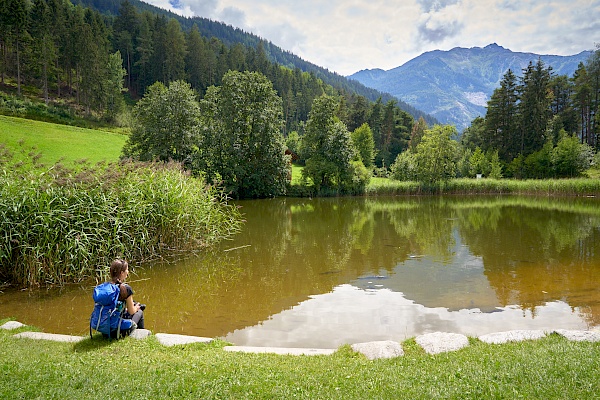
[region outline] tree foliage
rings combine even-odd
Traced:
[[[456,166],[457,142],[451,138],[457,134],[455,127],[447,125],[443,126],[436,124],[433,128],[426,130],[419,144],[415,156],[416,180],[429,184],[447,180],[453,178],[456,172]]]
[[[262,74],[250,72],[238,72],[230,71],[223,78],[222,86],[209,88],[205,97],[201,102],[201,133],[198,153],[195,159],[195,167],[205,173],[208,180],[215,183],[221,181],[229,192],[235,197],[250,198],[276,196],[284,193],[289,171],[289,159],[285,154],[284,139],[280,132],[282,124],[282,101],[273,88],[271,82]]]
[[[375,149],[375,145],[372,131],[368,124],[365,123],[351,133],[352,143],[356,153],[360,158],[365,167],[370,168],[374,167]]]
[[[572,78],[553,75],[551,67],[546,67],[540,59],[537,63],[531,62],[523,71],[522,78],[517,78],[511,70],[507,71],[488,103],[488,108],[485,118],[476,119],[464,133],[461,143],[473,150],[478,146],[486,152],[497,151],[500,161],[508,176],[519,178],[540,178],[570,176],[581,174],[580,167],[573,169],[574,159],[588,159],[589,147],[596,151],[600,148],[597,118],[600,108],[600,45],[585,63],[580,63]],[[572,146],[577,141],[590,147]],[[567,136],[576,138],[570,140]]]
[[[123,150],[123,156],[146,161],[168,161],[172,160],[182,162],[187,166],[191,164],[192,156],[197,148],[199,129],[198,121],[199,113],[199,107],[194,93],[189,84],[182,81],[174,81],[167,87],[159,82],[149,87],[147,93],[136,105],[134,111],[135,124]]]
[[[305,179],[310,178],[318,190],[327,189],[343,192],[357,190],[357,186],[362,186],[366,185],[364,174],[358,174],[362,163],[352,164],[355,154],[350,134],[345,124],[337,118],[335,114],[338,104],[335,97],[324,95],[315,99],[306,126],[306,131],[303,141],[303,147],[306,158],[306,165],[302,172]],[[358,175],[363,176],[362,180]]]
[[[593,157],[593,149],[586,143],[581,143],[576,137],[563,134],[562,138],[554,148],[551,155],[552,159],[553,169],[556,177],[560,178],[565,177],[575,177],[579,176],[591,166],[591,161]]]

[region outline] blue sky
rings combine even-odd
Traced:
[[[349,75],[362,69],[381,68],[387,70],[401,65],[424,52],[437,49],[446,50],[456,47],[484,47],[492,42],[514,51],[562,55],[573,55],[585,50],[593,50],[600,41],[600,0],[368,0],[144,0],[149,3],[185,16],[201,16],[220,21],[256,34],[313,63],[344,75]]]

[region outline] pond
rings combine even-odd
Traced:
[[[221,338],[238,345],[335,348],[343,344],[377,340],[402,340],[427,332],[439,331],[460,333],[472,336],[513,329],[586,329],[600,325],[600,198],[464,197],[409,197],[252,200],[239,202],[246,219],[243,231],[208,255],[190,255],[173,262],[164,261],[134,266],[129,279],[135,291],[135,299],[147,304],[146,325],[151,331]],[[11,317],[51,333],[87,334],[92,284],[45,290],[5,291],[0,296],[0,317]]]

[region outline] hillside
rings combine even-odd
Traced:
[[[0,115],[0,144],[5,145],[19,159],[24,159],[21,150],[26,154],[32,151],[41,155],[40,162],[49,165],[59,162],[69,166],[78,161],[85,160],[92,165],[102,161],[113,162],[118,161],[127,136],[121,134],[98,130],[82,128],[27,119]]]
[[[129,3],[136,7],[139,11],[146,11],[178,20],[182,28],[186,31],[196,24],[202,36],[209,38],[215,37],[228,46],[239,43],[247,47],[255,48],[262,42],[269,59],[273,62],[292,69],[297,68],[304,72],[312,73],[324,82],[339,90],[363,96],[371,101],[376,101],[380,96],[385,104],[390,100],[396,100],[399,107],[409,113],[416,119],[422,117],[430,124],[437,123],[436,119],[426,113],[386,92],[365,85],[355,80],[350,79],[309,62],[257,36],[227,24],[202,17],[187,18],[138,0],[129,0]],[[72,3],[95,9],[104,14],[114,16],[118,14],[122,0],[71,0]]]
[[[552,67],[555,74],[572,76],[579,63],[587,60],[591,53],[586,51],[572,56],[541,55],[530,53],[513,52],[496,44],[492,44],[482,48],[455,48],[449,51],[438,50],[425,53],[396,68],[386,71],[378,69],[360,71],[348,77],[369,87],[389,93],[436,118],[443,123],[455,124],[460,131],[468,126],[475,117],[485,115],[487,102],[507,70],[512,69],[518,77],[530,61],[536,62],[539,58]]]

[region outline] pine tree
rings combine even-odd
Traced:
[[[185,37],[181,29],[179,22],[176,19],[172,18],[168,22],[166,27],[165,42],[165,59],[163,60],[164,66],[164,75],[163,82],[166,84],[173,81],[185,79],[185,64],[186,48]]]
[[[504,75],[500,83],[500,87],[494,91],[488,104],[485,120],[486,126],[483,143],[481,144],[483,150],[494,149],[498,150],[499,156],[503,161],[510,162],[520,151],[517,140],[519,136],[518,125],[518,118],[519,112],[518,103],[517,78],[510,68]]]
[[[205,44],[196,24],[194,24],[192,28],[186,35],[186,46],[187,50],[186,59],[186,74],[191,87],[201,93],[203,93],[206,89],[206,68],[204,64],[207,50],[206,49]]]
[[[427,124],[423,117],[420,117],[417,122],[417,123],[413,125],[410,136],[409,147],[411,151],[416,152],[416,149],[422,138],[425,132],[428,128]]]
[[[113,24],[114,48],[119,51],[122,56],[127,75],[127,88],[131,90],[134,87],[132,82],[135,78],[133,71],[133,67],[137,60],[135,59],[136,39],[139,34],[139,18],[135,7],[127,0],[124,0],[121,4],[118,15]]]
[[[40,80],[44,98],[46,105],[49,101],[49,76],[52,72],[57,55],[57,50],[52,35],[52,17],[51,10],[45,0],[35,0],[31,12],[31,21],[32,51],[33,59],[31,63],[32,68],[36,77]]]
[[[549,85],[552,78],[551,67],[546,67],[543,61],[540,58],[535,65],[531,62],[523,71],[523,76],[518,90],[520,100],[519,107],[520,144],[520,153],[526,156],[542,149],[546,141],[546,133],[547,127],[551,114],[550,106],[551,102],[551,93],[549,89]]]
[[[147,87],[151,84],[152,70],[151,63],[154,50],[154,46],[151,27],[152,19],[149,13],[143,15],[140,21],[139,31],[139,35],[137,39],[137,45],[135,50],[137,59],[134,65],[137,72],[137,80],[135,83],[136,93],[139,95],[143,95]]]
[[[573,99],[574,107],[578,114],[580,131],[579,129],[579,136],[582,143],[589,143],[591,140],[591,127],[592,91],[586,67],[583,63],[580,63],[572,78],[574,85]]]
[[[9,36],[14,42],[14,49],[16,57],[17,83],[17,94],[21,96],[21,49],[24,38],[27,33],[27,18],[28,14],[27,5],[25,0],[4,0],[5,2],[3,9],[4,11],[2,19],[7,26],[10,36]]]

